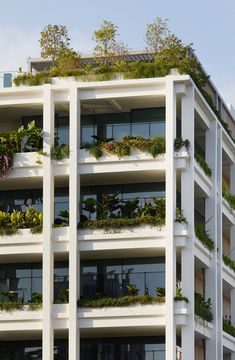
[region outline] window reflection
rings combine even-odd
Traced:
[[[129,112],[105,114],[83,115],[81,119],[81,144],[94,142],[92,136],[97,135],[101,138],[113,138],[117,141],[126,136],[141,136],[147,138],[158,136],[165,136],[165,108],[151,108],[149,109],[134,109]]]
[[[81,297],[86,298],[107,297],[121,297],[127,295],[127,285],[133,285],[139,289],[139,295],[147,294],[146,293],[153,296],[156,295],[156,287],[165,287],[165,261],[163,257],[158,257],[154,258],[113,260],[100,260],[95,262],[91,261],[81,262],[81,278],[80,282],[81,286]]]

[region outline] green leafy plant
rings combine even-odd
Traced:
[[[214,241],[210,238],[209,233],[206,229],[206,224],[196,224],[195,227],[195,234],[198,239],[202,242],[205,247],[207,247],[211,252],[214,248]]]
[[[126,285],[126,286],[128,293],[129,296],[137,296],[139,294],[139,290],[135,285],[130,284]]]
[[[57,160],[59,160],[58,161],[69,157],[69,149],[68,145],[64,144],[61,145],[52,147],[51,151],[51,155],[52,159]]]
[[[205,160],[204,161],[203,157],[198,153],[196,151],[194,155],[196,160],[199,165],[204,171],[207,176],[211,177],[212,175],[212,171],[209,167]]]
[[[175,222],[181,223],[182,224],[186,224],[188,223],[185,216],[184,217],[183,210],[181,208],[177,207],[176,210],[176,215]]]
[[[212,309],[211,311],[212,303],[211,305],[211,300],[209,297],[206,301],[204,298],[201,294],[197,293],[195,293],[195,314],[202,318],[203,319],[209,322],[212,322],[213,318]]]
[[[188,139],[184,140],[181,138],[176,138],[174,142],[174,149],[176,152],[180,152],[178,151],[183,147],[185,147],[188,151],[188,149],[190,145],[190,143]]]
[[[224,319],[223,320],[223,331],[227,332],[229,334],[234,337],[235,337],[235,327],[232,325],[230,320],[226,318]]]
[[[135,295],[137,296],[131,295],[133,296],[128,296],[117,298],[103,298],[91,300],[92,299],[82,299],[78,300],[78,307],[89,308],[95,308],[114,307],[123,307],[137,304],[141,304],[146,305],[144,304],[164,303],[165,301],[165,297],[154,297],[147,295]]]
[[[62,289],[59,294],[60,298],[62,303],[68,303],[69,301],[69,290],[67,289]]]
[[[179,287],[177,287],[176,290],[176,296],[174,298],[175,301],[185,301],[186,303],[190,303],[189,302],[188,298],[182,295],[182,289]]]
[[[224,255],[223,256],[223,262],[231,269],[235,272],[235,261],[230,259],[228,256]]]
[[[69,226],[69,209],[63,211],[60,211],[58,214],[59,217],[62,218],[61,221],[62,225],[65,226]]]
[[[139,210],[138,199],[134,199],[129,202],[124,202],[118,199],[118,194],[110,195],[103,194],[103,202],[100,202],[90,197],[82,202],[82,209],[93,215],[97,210],[97,220],[88,220],[85,216],[78,226],[79,228],[102,229],[106,231],[118,230],[125,227],[130,228],[146,224],[152,226],[161,226],[165,224],[165,199],[159,199],[153,198],[147,202],[143,208]]]
[[[232,210],[235,210],[235,195],[231,194],[231,193],[227,188],[223,180],[222,187],[222,194],[224,198],[229,204]]]
[[[165,288],[161,287],[157,287],[156,290],[157,297],[164,297],[165,299]]]
[[[28,151],[38,151],[42,149],[43,139],[43,133],[42,129],[36,128],[34,120],[28,124],[27,130],[22,126],[17,130],[15,130],[5,133],[0,134],[0,178],[6,177],[10,171],[13,165],[14,155],[16,152],[23,151],[23,152]],[[22,142],[24,142],[24,145],[22,149]]]
[[[154,158],[159,155],[165,153],[165,137],[156,137],[148,139],[139,136],[133,137],[135,136],[127,136],[118,141],[111,140],[107,141],[108,140],[102,141],[102,140],[94,144],[87,143],[82,145],[82,148],[89,150],[90,154],[97,159],[101,157],[104,153],[108,153],[117,156],[121,158],[125,156],[129,156],[131,154],[131,150],[137,150],[151,154]]]
[[[26,212],[25,213],[18,211],[14,210],[12,213],[8,213],[1,211],[0,212],[0,235],[12,235],[16,233],[21,229],[30,229],[32,233],[39,233],[42,231],[43,217],[42,212],[40,212],[33,208],[27,208]]]

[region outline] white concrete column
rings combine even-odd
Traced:
[[[80,338],[77,315],[77,301],[79,296],[80,284],[80,260],[77,243],[77,225],[79,221],[80,178],[78,174],[78,157],[80,146],[80,105],[78,89],[75,84],[70,90],[70,124],[69,122],[70,129],[69,133],[70,137],[69,175],[69,241],[70,245],[69,250],[69,280],[70,278],[69,287],[69,360],[80,360]]]
[[[195,345],[194,326],[194,279],[195,275],[194,271],[194,87],[191,85],[187,90],[186,94],[182,97],[181,122],[182,139],[184,140],[188,139],[190,143],[189,152],[190,159],[186,170],[181,172],[181,205],[184,215],[188,222],[188,230],[190,235],[187,241],[187,247],[182,249],[181,254],[181,264],[182,286],[182,294],[188,298],[189,302],[188,306],[189,308],[189,314],[186,326],[182,326],[182,360],[193,360],[195,351],[194,349]]]
[[[222,187],[221,178],[222,174],[221,171],[222,163],[221,140],[221,134],[217,130],[217,123],[213,121],[210,128],[206,133],[206,160],[208,164],[212,169],[212,175],[211,180],[213,184],[210,197],[206,201],[206,220],[209,221],[206,227],[210,234],[210,235],[214,242],[215,246],[210,266],[205,273],[206,276],[205,293],[206,298],[211,298],[213,315],[214,316],[213,325],[214,325],[212,335],[210,339],[206,340],[206,358],[212,358],[218,360],[222,360],[222,345],[221,334],[222,330],[221,326],[222,322],[222,311],[221,313],[222,305],[222,283],[221,272],[222,250],[222,224],[221,201],[221,195]]]
[[[43,128],[44,134],[43,145],[43,149],[46,153],[43,159],[43,239],[43,306],[43,332],[42,336],[43,352],[43,360],[54,360],[54,334],[51,313],[52,315],[52,309],[54,294],[54,258],[51,239],[52,229],[52,225],[54,221],[54,183],[53,170],[50,155],[51,147],[54,143],[54,106],[53,95],[51,85],[44,85],[43,94]]]
[[[166,334],[165,332],[166,340],[166,360],[176,360],[176,327],[174,313],[174,299],[176,288],[176,251],[174,241],[174,225],[176,202],[176,173],[174,163],[174,140],[176,136],[176,97],[173,79],[170,76],[166,78],[166,250],[165,254],[166,262]]]

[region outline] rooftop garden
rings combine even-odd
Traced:
[[[14,79],[15,86],[26,85],[39,85],[52,82],[52,78],[57,77],[67,77],[71,76],[81,81],[98,81],[120,79],[131,79],[163,77],[171,73],[172,68],[180,74],[189,74],[197,86],[222,125],[232,139],[232,134],[226,122],[224,121],[214,105],[213,99],[206,90],[209,77],[202,68],[199,62],[196,58],[191,44],[185,44],[174,34],[170,30],[166,19],[162,19],[158,16],[152,23],[147,25],[145,36],[146,49],[143,53],[149,55],[143,60],[129,60],[127,55],[131,54],[128,46],[123,42],[119,40],[118,27],[110,21],[104,20],[99,29],[95,30],[92,38],[95,43],[93,54],[93,58],[88,61],[83,61],[80,53],[71,48],[67,28],[61,25],[47,25],[41,32],[41,36],[39,41],[41,49],[41,57],[46,58],[51,57],[51,65],[45,70],[35,73],[24,73],[20,67],[17,75]]]

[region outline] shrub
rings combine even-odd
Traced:
[[[188,149],[190,145],[190,143],[188,139],[184,140],[181,138],[177,138],[176,140],[175,138],[174,145],[174,149],[176,152],[180,152],[178,151],[183,147],[185,147],[188,151]]]
[[[208,233],[208,231],[206,231],[206,227],[205,229],[206,224],[199,224],[195,225],[195,234],[198,239],[202,242],[205,247],[207,247],[211,252],[214,248],[214,243],[212,239],[210,237]]]
[[[195,293],[195,314],[202,318],[203,319],[209,322],[212,322],[213,318],[213,316],[211,308],[212,307],[211,300],[209,297],[208,300],[205,300],[201,294],[197,293]]]
[[[228,257],[224,255],[223,256],[223,260],[225,264],[229,267],[235,272],[235,261],[232,260]]]
[[[222,187],[222,194],[224,198],[229,204],[232,210],[235,210],[235,195],[231,194],[231,192],[227,189],[225,184],[223,180]]]
[[[212,175],[212,171],[209,167],[208,165],[201,155],[196,152],[195,153],[194,155],[197,162],[204,171],[207,176],[211,177]]]
[[[31,229],[32,234],[33,233],[37,233],[42,231],[43,219],[43,217],[42,212],[40,212],[33,208],[27,208],[26,212],[25,213],[18,211],[14,210],[11,214],[6,212],[0,211],[0,235],[11,235],[16,233],[21,229],[27,229],[27,228]]]
[[[231,321],[230,321],[226,319],[224,319],[223,322],[223,330],[232,336],[235,337],[235,327],[231,325]]]
[[[177,207],[176,210],[176,215],[175,222],[187,224],[188,223],[186,219],[186,217],[184,217],[183,212],[183,210],[181,208]]]
[[[61,145],[52,147],[51,151],[51,155],[52,159],[57,160],[59,160],[58,161],[69,157],[69,149],[68,145],[64,144]]]
[[[108,298],[92,299],[94,300],[88,299],[82,299],[78,300],[78,307],[89,308],[94,308],[115,307],[123,307],[138,304],[148,304],[161,303],[165,302],[165,297],[154,297],[147,295],[133,295],[131,296],[127,296],[119,298]]]

